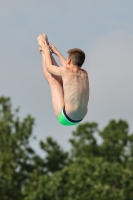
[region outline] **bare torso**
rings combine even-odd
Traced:
[[[86,71],[77,67],[73,69],[68,68],[66,67],[65,73],[63,77],[62,76],[63,84],[64,93],[65,109],[67,114],[71,119],[75,120],[79,120],[83,119],[87,112],[87,107],[89,99],[89,84],[88,75]]]

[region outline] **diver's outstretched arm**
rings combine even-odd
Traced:
[[[66,60],[63,56],[58,50],[55,46],[50,43],[49,42],[49,46],[53,53],[58,56],[59,59],[62,65],[65,66],[66,64]]]

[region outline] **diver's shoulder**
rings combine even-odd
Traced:
[[[84,69],[79,69],[86,74],[88,74],[88,72]]]
[[[85,69],[81,69],[82,75],[88,77],[88,73]]]

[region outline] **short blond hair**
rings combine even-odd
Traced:
[[[76,65],[80,67],[82,66],[85,60],[85,54],[82,50],[77,48],[72,48],[74,49],[70,49],[67,53],[68,53],[68,58],[71,59],[73,65]]]

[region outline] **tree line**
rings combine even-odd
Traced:
[[[110,120],[108,124],[100,131],[97,122],[88,122],[77,125],[69,141],[71,145],[71,148],[69,152],[64,151],[60,145],[49,136],[45,141],[39,141],[40,148],[44,151],[45,158],[44,159],[39,156],[30,145],[30,139],[32,136],[35,120],[30,114],[21,120],[19,116],[19,109],[12,110],[11,99],[3,96],[0,99],[0,200],[133,200],[133,134],[129,132],[129,124],[124,120]],[[98,142],[98,137],[101,137],[101,143]]]

